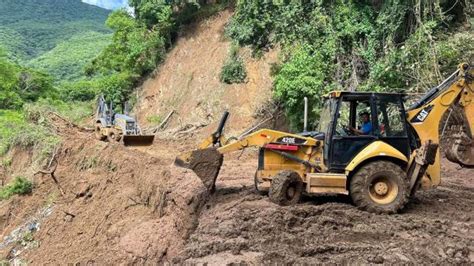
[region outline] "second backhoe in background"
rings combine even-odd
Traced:
[[[154,139],[154,135],[143,135],[136,119],[126,114],[115,113],[112,103],[107,104],[103,94],[98,99],[95,121],[95,134],[96,138],[103,141],[107,140],[109,142],[121,142],[126,146],[144,146],[151,145]]]
[[[350,195],[355,205],[364,210],[379,213],[395,213],[402,209],[418,188],[428,189],[434,188],[441,183],[440,125],[448,109],[455,108],[461,112],[461,123],[453,126],[459,131],[452,136],[451,147],[445,147],[448,159],[465,167],[474,168],[474,144],[473,140],[474,124],[474,69],[467,64],[461,64],[458,70],[439,85],[428,92],[418,101],[409,108],[405,108],[405,95],[396,93],[345,92],[335,91],[326,95],[317,131],[294,134],[267,129],[260,130],[235,141],[227,141],[222,132],[228,116],[225,112],[217,131],[202,143],[198,149],[177,157],[176,164],[194,170],[208,188],[212,190],[221,167],[224,154],[253,146],[260,148],[258,159],[258,168],[255,175],[255,186],[258,191],[269,194],[270,200],[281,205],[288,205],[297,203],[303,193],[311,195],[334,193]],[[365,121],[358,121],[361,114]]]

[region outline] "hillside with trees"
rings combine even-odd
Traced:
[[[192,171],[179,168],[173,163],[178,153],[190,150],[215,131],[223,110],[232,112],[222,143],[231,143],[260,128],[283,129],[289,132],[302,132],[304,97],[309,99],[309,131],[317,127],[323,95],[334,90],[374,92],[402,92],[416,96],[436,86],[462,62],[474,63],[474,2],[467,0],[261,0],[128,0],[127,8],[107,10],[75,0],[0,0],[0,194],[1,260],[14,265],[33,264],[232,264],[236,263],[261,264],[401,264],[472,264],[471,236],[474,203],[472,171],[441,159],[443,179],[439,190],[420,192],[400,215],[379,215],[360,211],[349,203],[351,195],[325,195],[314,201],[307,196],[299,206],[279,206],[258,193],[257,165],[267,164],[274,172],[263,176],[269,185],[282,164],[295,166],[315,181],[328,167],[322,146],[330,146],[331,137],[307,132],[315,144],[290,145],[298,136],[290,135],[289,141],[227,155],[213,195]],[[155,144],[144,147],[126,147],[114,138],[129,130],[100,132],[94,113],[99,95],[113,103],[114,112],[122,113],[126,102],[139,123],[141,133],[153,135]],[[406,158],[388,174],[403,178],[411,170],[409,156],[391,157],[383,151],[363,162],[369,165],[383,157],[375,169]],[[408,154],[417,154],[417,139],[406,134],[405,118],[397,115],[396,120],[404,129],[403,136],[393,135],[393,140],[404,139]],[[351,179],[364,165],[360,164],[350,172],[343,168],[328,174],[350,186]],[[255,135],[259,142],[275,138],[273,130],[267,135],[260,132]],[[265,159],[267,148],[272,155],[283,154],[278,162]],[[110,2],[90,0],[86,2],[109,6]],[[129,121],[120,117],[120,122],[129,129]],[[351,105],[352,121],[358,118]],[[346,115],[333,110],[332,117]],[[383,141],[381,134],[369,138]],[[295,176],[295,185],[304,183]],[[304,160],[290,153],[305,155]],[[356,141],[350,136],[348,147]],[[404,110],[397,102],[396,110]]]
[[[97,7],[83,3],[79,0],[46,0],[42,1],[28,0],[22,1],[4,0],[0,2],[0,42],[9,52],[9,57],[23,62],[37,57],[53,49],[56,45],[69,39],[74,36],[87,32],[94,32],[106,34],[111,33],[104,23],[110,11]]]

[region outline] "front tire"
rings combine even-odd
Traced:
[[[296,204],[300,201],[304,188],[304,184],[301,179],[298,173],[291,171],[286,170],[280,172],[272,179],[270,188],[269,193],[269,197],[270,201],[282,206],[287,206]]]
[[[111,130],[108,135],[107,138],[109,142],[120,142],[121,138],[121,134],[118,132],[114,130]]]
[[[385,161],[376,161],[363,166],[355,173],[350,182],[350,194],[354,203],[359,209],[375,213],[382,213],[391,214],[396,213],[401,210],[405,206],[409,199],[409,183],[405,172],[397,165],[391,162]]]
[[[104,136],[101,131],[101,123],[96,123],[95,128],[95,133],[94,133],[97,140],[104,141],[107,137],[108,136]]]

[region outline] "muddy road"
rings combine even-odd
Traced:
[[[418,193],[402,213],[395,215],[378,215],[357,210],[346,196],[305,197],[302,203],[287,208],[276,205],[254,191],[253,178],[257,164],[257,150],[248,150],[224,156],[224,163],[216,183],[216,190],[212,195],[195,174],[189,170],[173,167],[174,155],[195,146],[192,142],[156,140],[154,146],[133,148],[93,141],[89,135],[70,131],[67,135],[76,140],[66,142],[61,150],[56,173],[57,185],[48,175],[39,179],[32,195],[25,197],[15,197],[1,205],[2,237],[7,240],[19,228],[29,228],[29,220],[40,210],[46,209],[48,214],[33,223],[39,226],[31,233],[32,239],[29,243],[3,242],[0,251],[3,258],[10,261],[34,264],[92,263],[105,264],[207,263],[212,266],[233,263],[265,264],[276,263],[403,263],[474,264],[474,170],[461,169],[444,160],[442,185],[435,190]]]
[[[217,189],[200,214],[198,226],[188,239],[184,253],[174,261],[178,262],[182,261],[215,264],[221,264],[234,262],[265,263],[395,263],[403,262],[417,263],[474,263],[474,170],[460,169],[447,161],[443,161],[443,184],[435,190],[426,192],[419,192],[407,207],[403,213],[395,215],[378,215],[360,211],[352,206],[348,197],[340,196],[306,197],[301,204],[291,207],[280,207],[270,202],[266,196],[258,195],[253,188],[252,178],[256,167],[255,159],[256,155],[249,152],[238,160],[236,156],[227,156],[217,183]]]

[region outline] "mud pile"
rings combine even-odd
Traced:
[[[9,235],[37,211],[47,207],[52,211],[41,221],[37,221],[38,227],[31,231],[30,247],[26,248],[19,242],[10,243],[1,249],[5,259],[37,264],[82,263],[157,263],[166,261],[178,255],[182,250],[189,235],[197,225],[197,219],[208,192],[200,180],[192,171],[172,166],[172,161],[152,157],[141,152],[118,145],[95,141],[87,134],[76,134],[65,142],[57,155],[58,165],[54,174],[57,183],[48,175],[43,175],[36,180],[37,185],[32,195],[24,197],[16,197],[1,206],[3,233],[4,237]]]

